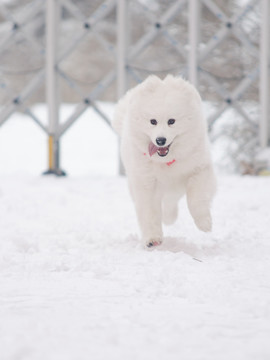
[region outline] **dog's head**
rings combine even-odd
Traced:
[[[132,138],[141,151],[147,153],[156,161],[166,162],[172,158],[179,149],[179,143],[185,147],[187,141],[195,141],[200,136],[205,136],[206,128],[202,115],[201,108],[201,100],[199,95],[195,88],[189,83],[181,78],[178,78],[168,75],[163,81],[157,77],[152,75],[129,92],[128,121],[129,130],[133,134]]]

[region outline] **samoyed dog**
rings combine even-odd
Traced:
[[[163,80],[152,74],[143,82],[127,92],[125,96],[119,101],[116,107],[113,126],[121,138],[121,155],[127,176],[130,190],[134,203],[143,241],[147,247],[159,245],[163,240],[162,222],[167,225],[172,224],[177,218],[179,199],[185,195],[190,213],[197,227],[204,232],[211,232],[212,222],[210,211],[211,202],[216,188],[216,182],[210,155],[206,121],[203,117],[201,99],[194,86],[181,78],[169,75]]]

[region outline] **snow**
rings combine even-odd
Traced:
[[[22,115],[16,113],[0,130],[0,348],[1,360],[103,360],[107,359],[174,360],[235,360],[268,360],[270,356],[270,246],[269,177],[219,176],[219,190],[213,206],[214,228],[211,234],[203,234],[195,228],[184,201],[180,205],[180,215],[176,224],[165,228],[166,238],[163,245],[152,251],[146,249],[140,244],[134,209],[129,194],[125,178],[117,176],[117,138],[91,111],[83,116],[63,138],[63,167],[71,175],[63,179],[40,175],[46,168],[46,138],[36,125]],[[45,113],[42,105],[33,109],[42,117]],[[104,111],[111,112],[111,107],[106,105]],[[67,105],[63,112],[71,110]]]

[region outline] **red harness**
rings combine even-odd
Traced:
[[[166,163],[167,166],[171,166],[176,160],[174,158],[173,160]],[[146,156],[146,153],[143,154]]]
[[[169,166],[171,165],[177,160],[174,159],[171,161],[166,163],[168,167]]]

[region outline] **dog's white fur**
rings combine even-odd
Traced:
[[[210,205],[216,189],[216,182],[212,165],[207,134],[207,125],[202,113],[201,99],[194,86],[181,78],[169,75],[163,80],[151,75],[142,83],[127,92],[125,96],[119,101],[116,107],[113,126],[121,138],[121,156],[125,167],[131,194],[134,202],[143,240],[147,246],[158,245],[163,239],[162,223],[171,224],[177,219],[178,200],[186,193],[188,207],[196,225],[201,230],[206,232],[211,231],[212,223],[210,211]],[[151,142],[155,144],[158,137],[165,137],[168,144],[172,143],[169,152],[164,158],[155,153],[153,157],[149,155],[148,148]],[[168,126],[168,119],[175,119],[175,123]],[[157,125],[151,124],[150,119],[157,119]],[[176,160],[170,166],[166,163]]]

